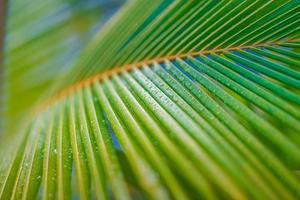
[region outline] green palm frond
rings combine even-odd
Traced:
[[[110,22],[92,39],[75,64],[65,74],[58,71],[53,83],[48,85],[47,96],[33,103],[27,118],[22,118],[24,123],[17,132],[4,135],[0,150],[0,199],[72,199],[232,199],[296,199],[300,197],[300,182],[299,178],[300,162],[300,53],[300,1],[218,1],[134,1],[126,3]]]

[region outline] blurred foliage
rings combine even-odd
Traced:
[[[8,12],[6,18],[6,27],[4,57],[4,90],[2,99],[4,108],[3,113],[4,116],[2,121],[5,126],[7,131],[12,131],[11,127],[19,121],[38,100],[48,96],[49,92],[49,86],[56,82],[57,76],[68,72],[74,65],[79,56],[90,40],[101,28],[119,7],[122,3],[121,1],[77,0],[35,0],[31,1],[17,0],[12,0],[8,2]]]

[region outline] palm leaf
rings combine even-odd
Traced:
[[[126,3],[106,27],[96,35],[81,55],[75,66],[70,68],[67,73],[61,73],[49,87],[47,97],[33,104],[30,117],[23,118],[24,123],[17,132],[4,135],[0,173],[0,198],[32,199],[37,198],[125,199],[264,199],[297,199],[300,195],[299,169],[300,165],[300,111],[300,74],[299,70],[300,58],[300,12],[299,1],[234,1],[134,1]]]

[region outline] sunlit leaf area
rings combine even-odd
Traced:
[[[283,200],[300,199],[300,0],[175,0],[0,0],[0,200],[24,199],[142,199],[156,200],[213,199],[278,199]]]

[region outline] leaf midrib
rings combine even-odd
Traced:
[[[285,43],[298,42],[300,41],[299,37],[295,39],[289,39],[282,41],[274,41],[261,43],[259,44],[243,46],[224,48],[218,48],[209,50],[205,50],[181,54],[169,55],[170,56],[157,57],[152,59],[140,61],[141,62],[127,64],[116,67],[111,68],[105,71],[103,71],[87,78],[74,83],[61,90],[57,93],[51,97],[39,103],[35,108],[33,113],[36,114],[47,109],[57,102],[64,99],[77,91],[94,83],[108,79],[114,75],[117,75],[123,72],[129,72],[135,69],[137,69],[157,63],[162,63],[166,60],[171,61],[178,59],[183,59],[188,57],[192,57],[217,53],[224,53],[230,51],[236,51],[248,49],[254,49],[259,47],[278,46]]]

